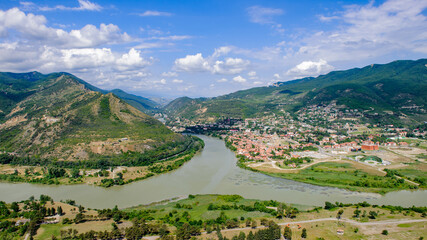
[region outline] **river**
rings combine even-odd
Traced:
[[[289,203],[317,206],[323,206],[325,201],[352,203],[366,201],[372,204],[385,204],[405,206],[425,206],[427,201],[427,191],[401,191],[389,193],[383,196],[378,194],[353,192],[337,188],[323,187],[272,177],[262,174],[242,169],[236,166],[236,158],[233,152],[226,148],[223,141],[215,138],[204,136],[198,136],[205,141],[205,149],[191,160],[175,171],[163,174],[141,181],[122,186],[116,186],[109,188],[104,188],[87,185],[44,185],[21,183],[0,183],[0,200],[8,202],[25,200],[31,196],[48,195],[57,200],[73,199],[79,204],[91,208],[111,208],[116,205],[120,208],[124,208],[190,194],[206,194],[210,193],[221,194],[238,194],[247,198],[267,200],[271,199]]]

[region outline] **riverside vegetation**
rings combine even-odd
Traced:
[[[169,240],[196,239],[242,239],[254,240],[263,239],[279,239],[282,235],[287,239],[362,239],[368,236],[372,239],[382,239],[385,230],[389,239],[400,239],[404,236],[411,239],[417,239],[425,235],[426,207],[405,208],[396,206],[372,206],[365,202],[357,204],[332,203],[326,202],[324,207],[295,206],[275,201],[265,201],[245,199],[237,195],[191,195],[185,199],[164,201],[148,205],[124,209],[87,209],[71,200],[66,200],[59,202],[54,201],[49,196],[41,195],[39,200],[32,197],[28,200],[7,204],[0,201],[0,238],[5,239],[17,239],[27,237],[34,239],[139,239],[143,237],[154,236]]]

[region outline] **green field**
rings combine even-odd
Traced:
[[[308,168],[302,170],[297,173],[274,173],[262,172],[268,175],[274,176],[317,185],[342,188],[354,191],[384,193],[405,189],[413,189],[417,186],[404,182],[393,176],[388,177],[384,177],[367,173],[361,170],[356,169],[349,163],[340,163],[327,162],[316,164]]]

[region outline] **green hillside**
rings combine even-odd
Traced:
[[[73,160],[111,159],[131,153],[148,154],[153,157],[152,161],[178,153],[188,148],[192,141],[190,137],[175,134],[158,121],[136,109],[111,93],[105,94],[98,92],[96,88],[69,74],[61,73],[56,73],[45,75],[34,72],[21,74],[7,73],[0,73],[0,152],[12,153],[22,157],[27,156],[44,159]],[[157,149],[161,149],[162,154],[155,154]]]
[[[148,114],[152,113],[152,112],[157,110],[160,106],[160,104],[159,104],[154,101],[147,98],[127,93],[120,89],[115,89],[110,91],[109,91],[118,97],[124,100],[129,104],[141,111]]]
[[[210,99],[177,99],[166,106],[165,110],[174,116],[186,118],[198,121],[211,121],[221,117],[232,117],[241,118],[254,117],[267,112],[275,112],[283,109],[292,112],[297,111],[300,107],[310,105],[326,105],[332,103],[354,109],[366,110],[377,118],[392,118],[396,121],[402,121],[409,124],[415,124],[425,119],[426,113],[427,91],[427,59],[422,59],[415,61],[403,60],[380,65],[374,64],[362,68],[358,68],[342,71],[335,71],[315,78],[311,77],[285,82],[280,82],[267,87],[260,87],[244,90]],[[393,112],[392,116],[384,115],[384,111]]]

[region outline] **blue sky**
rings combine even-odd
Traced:
[[[373,63],[385,63],[396,60],[425,58],[427,53],[427,39],[426,0],[350,1],[253,1],[249,0],[237,1],[214,0],[210,1],[121,1],[83,0],[53,1],[0,1],[0,70],[17,72],[38,71],[45,73],[62,71],[69,72],[100,88],[109,89],[119,88],[142,96],[162,96],[171,98],[180,96],[201,97],[210,97],[258,86],[265,86],[278,81],[285,81],[308,76],[316,76],[332,71],[364,66]]]

